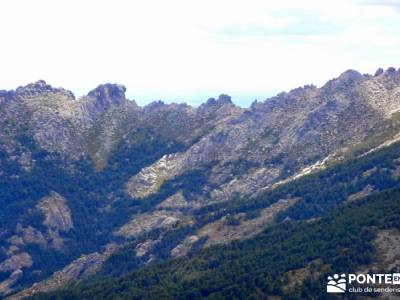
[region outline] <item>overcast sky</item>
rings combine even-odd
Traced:
[[[312,83],[319,86],[347,69],[356,69],[362,72],[374,73],[378,67],[399,66],[400,32],[400,1],[391,0],[338,0],[332,1],[310,0],[282,0],[276,1],[236,0],[141,0],[84,0],[0,0],[0,37],[0,89],[13,89],[42,78],[54,86],[61,86],[73,91],[76,96],[81,96],[101,83],[116,82],[126,85],[128,97],[142,104],[158,99],[196,104],[221,93],[229,93],[237,104],[247,106],[255,99],[262,100],[281,91]]]

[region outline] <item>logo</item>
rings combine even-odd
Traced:
[[[327,292],[330,293],[342,293],[346,292],[346,276],[345,274],[341,274],[339,277],[339,274],[334,274],[332,278],[332,276],[328,276],[327,288]]]
[[[343,293],[347,292],[352,293],[400,293],[400,273],[394,273],[366,274],[360,273],[356,274],[352,273],[346,275],[344,273],[340,275],[336,274],[327,277],[327,287],[326,289],[327,293]]]

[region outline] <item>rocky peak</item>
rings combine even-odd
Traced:
[[[31,83],[23,87],[18,87],[16,91],[18,93],[31,91],[29,92],[41,92],[50,91],[53,89],[50,84],[49,86],[44,80],[40,80],[34,83]]]
[[[348,70],[344,72],[343,72],[340,76],[327,82],[322,88],[324,90],[330,92],[336,92],[343,91],[349,88],[350,88],[356,84],[368,79],[368,76],[363,75],[357,71],[353,70]]]
[[[377,77],[384,73],[384,70],[382,68],[378,68],[374,75],[376,77]]]
[[[88,97],[95,99],[95,103],[99,106],[104,108],[108,108],[114,105],[120,105],[126,101],[125,95],[126,89],[124,85],[106,83],[98,86],[98,87],[88,93]]]
[[[31,83],[25,86],[21,86],[16,89],[16,95],[23,97],[36,96],[42,94],[57,93],[61,93],[72,99],[76,99],[72,92],[66,90],[61,88],[54,88],[43,80],[38,80],[37,82],[33,83]]]
[[[393,79],[398,80],[400,76],[400,67],[397,71],[395,67],[389,67],[388,69],[382,72],[382,77],[386,78],[387,79]]]
[[[222,105],[229,104],[233,104],[231,100],[231,97],[230,96],[225,94],[222,94],[218,97],[217,104]]]
[[[387,74],[394,74],[396,71],[397,70],[393,67],[389,67],[385,72]]]
[[[333,83],[341,84],[352,83],[364,79],[364,76],[359,72],[355,70],[348,70],[344,72],[341,75],[335,79],[329,82],[335,82]]]
[[[206,103],[205,103],[200,106],[200,110],[216,110],[225,105],[233,105],[233,103],[230,96],[225,94],[221,94],[218,98],[218,99],[213,98],[209,98]]]
[[[209,107],[211,106],[215,106],[219,107],[224,105],[227,104],[232,104],[231,98],[230,96],[225,94],[221,94],[218,98],[218,99],[213,98],[209,98],[206,103],[205,105]]]
[[[384,69],[380,69],[376,72],[380,75],[375,77],[377,81],[378,82],[389,90],[393,90],[393,89],[397,90],[400,83],[400,69],[396,70],[396,68],[392,67],[390,67],[384,71],[382,70]],[[394,97],[397,99],[398,95]]]

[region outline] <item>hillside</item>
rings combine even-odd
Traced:
[[[260,295],[286,294],[279,280],[288,271],[303,268],[316,259],[322,260],[324,266],[334,263],[326,257],[313,255],[313,247],[299,251],[294,240],[306,244],[319,239],[322,247],[328,247],[334,242],[318,235],[317,228],[349,218],[356,229],[372,230],[361,213],[371,214],[370,220],[389,220],[395,215],[399,174],[400,90],[400,70],[390,68],[370,76],[350,70],[320,87],[306,86],[251,105],[248,109],[236,107],[226,94],[195,108],[184,104],[165,104],[157,101],[143,108],[125,97],[125,89],[122,85],[104,84],[78,99],[70,92],[60,88],[54,88],[42,81],[0,94],[0,167],[0,292],[3,296],[17,293],[15,298],[58,289],[77,280],[91,280],[95,285],[88,290],[87,297],[105,297],[106,291],[123,290],[126,297],[146,292],[146,285],[135,284],[132,290],[122,288],[119,283],[132,285],[133,277],[150,282],[158,296],[197,297],[203,293],[215,297],[224,291],[220,284],[233,287],[226,290],[238,297],[260,290]],[[259,255],[273,253],[285,258],[290,251],[298,252],[297,261],[289,262],[275,258],[262,264],[247,287],[238,286],[239,278],[226,278],[237,270],[221,257],[226,251],[237,260],[238,272]],[[276,278],[265,286],[259,285],[256,278],[262,274]],[[158,272],[165,274],[171,270],[178,274],[176,278],[162,277],[153,282],[153,275]],[[211,276],[207,271],[213,263],[211,252],[219,262]],[[273,248],[265,247],[265,240],[276,241]],[[203,269],[206,281],[195,277]],[[188,290],[183,278],[193,278]],[[78,285],[71,295],[88,287]],[[359,244],[369,254],[370,244]],[[337,251],[330,258],[344,259]],[[369,262],[365,260],[350,266],[358,267]],[[358,237],[350,236],[357,248]],[[377,230],[386,229],[378,221]],[[184,266],[194,265],[190,272]],[[381,212],[372,213],[379,206]],[[111,278],[123,277],[118,282]],[[266,274],[267,269],[277,273]]]
[[[188,299],[229,297],[243,299],[278,296],[284,299],[301,298],[305,295],[319,299],[326,297],[325,286],[325,275],[332,273],[347,273],[366,268],[378,272],[399,271],[398,260],[400,249],[390,243],[400,236],[399,210],[400,192],[400,182],[393,176],[398,169],[400,153],[400,144],[396,144],[388,148],[358,159],[348,161],[295,182],[289,183],[278,191],[266,195],[248,205],[236,206],[236,212],[244,211],[248,217],[239,219],[237,223],[225,224],[233,231],[241,231],[240,227],[249,219],[257,218],[265,205],[276,197],[281,198],[284,194],[293,196],[304,195],[292,209],[282,213],[277,218],[278,224],[263,230],[254,237],[243,241],[235,241],[225,246],[214,246],[188,256],[149,266],[117,279],[110,279],[109,276],[115,277],[115,266],[121,266],[128,263],[132,269],[135,261],[129,260],[129,254],[135,250],[128,247],[111,258],[99,275],[73,286],[67,290],[34,298],[47,299],[57,296],[70,299],[131,299],[136,297],[142,299]],[[390,241],[384,242],[381,238],[385,233],[389,233]],[[373,187],[375,192],[365,193],[366,187]],[[392,270],[383,269],[388,265],[398,265]],[[394,250],[398,251],[392,256],[386,255]],[[300,280],[294,279],[301,274]]]
[[[351,273],[366,267],[375,272],[399,272],[398,260],[383,261],[382,256],[391,250],[392,244],[376,244],[386,232],[392,237],[394,231],[398,240],[400,233],[399,212],[400,206],[400,191],[396,189],[389,192],[384,192],[334,211],[318,220],[295,222],[288,222],[269,228],[252,239],[233,243],[228,246],[220,246],[201,251],[196,255],[146,267],[121,278],[104,280],[96,283],[89,283],[73,286],[66,290],[45,295],[38,295],[32,299],[92,299],[232,299],[266,299],[270,297],[277,299],[337,299],[334,295],[330,296],[326,294],[326,274],[337,273]],[[389,270],[383,267],[393,263],[398,266]]]

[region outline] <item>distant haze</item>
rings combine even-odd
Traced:
[[[222,93],[230,94],[234,102],[242,106],[247,106],[255,99],[262,100],[281,91],[312,83],[318,85],[348,69],[372,73],[379,67],[399,66],[400,32],[400,5],[398,1],[351,0],[323,1],[318,0],[244,1],[227,0],[211,1],[174,0],[166,1],[102,0],[92,1],[62,0],[56,1],[2,0],[1,5],[0,31],[2,39],[0,50],[0,89],[13,89],[42,78],[52,85],[66,87],[79,96],[85,94],[99,84],[107,82],[124,84],[127,88],[127,96],[142,105],[154,100],[185,102],[196,105]]]

